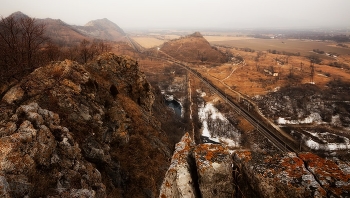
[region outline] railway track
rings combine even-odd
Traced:
[[[255,127],[257,131],[270,140],[273,145],[280,150],[286,152],[299,152],[298,148],[297,143],[286,140],[283,139],[278,131],[274,127],[270,126],[263,122],[258,118],[250,112],[236,103],[232,100],[224,93],[209,81],[202,77],[200,73],[190,68],[183,63],[180,62],[173,59],[154,57],[163,60],[169,61],[180,66],[184,68],[190,72],[198,78],[210,88],[214,92],[231,106],[234,111],[242,116]]]
[[[179,61],[172,58],[167,58],[157,57],[151,56],[154,58],[166,61],[168,61],[184,68],[198,78],[210,88],[214,92],[223,99],[227,101],[227,103],[231,106],[234,111],[242,116],[255,127],[257,131],[267,138],[275,147],[284,152],[299,152],[301,149],[295,141],[287,140],[287,138],[283,138],[279,131],[270,125],[262,121],[261,122],[262,118],[258,118],[249,111],[242,107],[231,99],[227,97],[228,96],[206,79],[198,72],[189,67],[185,64]],[[141,53],[141,51],[135,46],[136,44],[129,38],[130,43],[133,45],[135,50]]]

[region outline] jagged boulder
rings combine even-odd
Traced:
[[[203,198],[226,197],[228,198],[233,196],[232,171],[232,159],[231,155],[227,149],[221,145],[217,144],[201,144],[195,147],[194,153],[194,157],[196,162],[198,177],[200,191]]]
[[[191,159],[192,157],[192,152],[194,148],[194,143],[187,132],[182,138],[180,142],[176,144],[174,153],[172,158],[170,167],[166,173],[164,180],[162,184],[159,198],[174,197],[181,197],[192,198],[196,197],[195,181],[192,177],[194,165]]]
[[[330,195],[336,197],[350,197],[350,164],[342,161],[336,158],[334,160],[322,158],[314,154],[305,152],[307,153],[300,153],[298,156],[305,162],[307,166],[309,171],[313,174],[327,192],[329,196]]]
[[[53,62],[49,65],[37,69],[3,94],[0,104],[0,194],[10,197],[44,197],[48,196],[77,197],[153,197],[158,195],[161,182],[169,164],[168,160],[171,156],[166,137],[160,131],[160,124],[153,116],[151,111],[154,98],[152,88],[138,69],[138,63],[130,58],[118,56],[107,52],[85,66],[68,60],[57,62]]]
[[[238,171],[234,178],[235,187],[246,196],[273,197],[326,197],[326,192],[318,182],[314,176],[305,166],[303,160],[298,157],[295,153],[279,153],[266,155],[261,153],[256,153],[249,151],[236,151],[234,155],[234,169]]]
[[[233,192],[232,179],[232,159],[230,154],[227,149],[220,145],[210,144],[201,144],[196,146],[187,133],[182,138],[180,142],[176,144],[175,151],[172,158],[171,165],[168,170],[163,181],[160,193],[160,198],[173,197],[232,197]]]
[[[0,156],[0,169],[1,173],[0,194],[5,197],[26,197],[24,196],[36,197],[45,195],[53,195],[74,197],[79,192],[84,192],[87,198],[97,196],[102,197],[106,196],[106,191],[105,186],[102,182],[101,174],[92,164],[88,162],[82,157],[80,148],[74,139],[72,133],[65,127],[61,125],[59,115],[42,108],[36,103],[31,103],[27,105],[21,105],[11,117],[6,127],[0,128],[1,134],[7,134],[0,139],[0,145],[1,149]]]

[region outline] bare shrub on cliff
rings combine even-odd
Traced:
[[[28,17],[18,17],[10,16],[6,18],[1,18],[0,23],[0,63],[1,73],[0,77],[2,82],[6,81],[10,78],[19,78],[24,75],[29,73],[36,68],[40,66],[40,51],[43,45],[48,39],[45,35],[44,37],[45,25],[38,23],[36,19]]]

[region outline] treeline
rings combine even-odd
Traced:
[[[267,52],[273,54],[277,54],[291,56],[300,56],[300,52],[293,53],[291,52],[281,51],[268,49]]]
[[[38,22],[35,18],[25,17],[20,18],[18,17],[10,16],[5,18],[1,18],[0,23],[0,85],[14,79],[20,80],[24,76],[30,73],[37,68],[45,65],[52,61],[56,61],[68,59],[84,63],[92,59],[98,54],[103,52],[110,51],[111,47],[109,44],[99,40],[83,40],[77,45],[70,45],[68,44],[62,48],[62,44],[59,45],[49,38],[45,33],[45,25]]]
[[[50,40],[46,37],[44,35],[45,26],[37,23],[35,19],[29,18],[16,18],[12,16],[5,18],[1,18],[0,25],[0,65],[1,71],[0,76],[1,80],[4,80],[13,77],[15,78],[21,74],[30,72],[37,67],[42,64],[39,57],[43,56],[42,55],[42,47]]]

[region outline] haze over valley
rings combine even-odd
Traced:
[[[157,1],[61,1],[45,2],[41,0],[27,1],[22,0],[8,1],[0,0],[0,69],[0,197],[228,197],[350,197],[350,27],[348,22],[350,18],[350,2],[342,0],[279,1],[271,0],[225,1]]]

